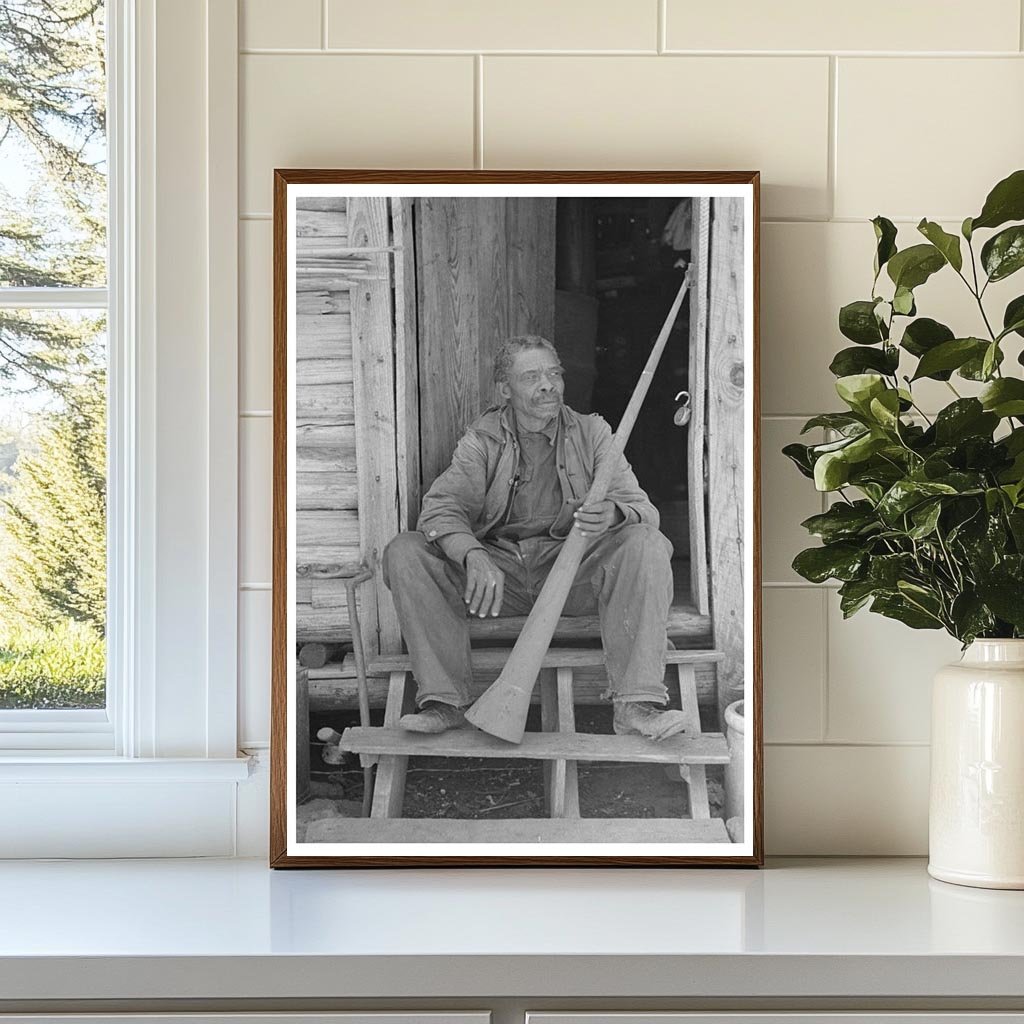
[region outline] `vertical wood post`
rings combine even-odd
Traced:
[[[688,426],[688,496],[690,540],[691,595],[698,614],[707,615],[709,610],[708,562],[706,521],[705,456],[707,401],[708,300],[710,231],[710,199],[694,198],[692,204],[691,257],[696,267],[690,297],[690,344],[688,380],[691,416]]]
[[[394,321],[392,313],[391,271],[388,199],[380,197],[352,197],[349,202],[349,232],[351,248],[363,250],[366,270],[351,286],[355,426],[358,475],[360,545],[365,558],[374,557],[379,560],[387,543],[397,534],[399,525],[394,366]],[[402,650],[397,616],[389,591],[380,584],[359,608],[364,627],[364,646],[368,652],[392,653]]]
[[[744,332],[743,313],[744,273],[743,200],[739,198],[715,198],[712,207],[708,324],[708,391],[707,444],[709,469],[708,516],[712,624],[715,646],[726,655],[718,668],[718,694],[720,717],[726,705],[743,696],[744,687],[744,603],[746,590],[753,582],[745,578],[744,521],[746,502],[744,464]]]

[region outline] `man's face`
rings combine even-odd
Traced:
[[[499,384],[499,390],[502,396],[515,411],[525,426],[546,423],[557,413],[562,401],[564,386],[562,367],[557,357],[544,348],[520,350],[514,358],[508,380]]]

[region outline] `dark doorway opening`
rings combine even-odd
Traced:
[[[691,255],[691,200],[668,197],[572,197],[557,201],[555,339],[567,370],[566,403],[581,412],[597,412],[616,428],[685,274]],[[661,529],[673,544],[677,603],[684,603],[689,592],[690,543],[687,429],[675,421],[677,411],[686,404],[689,387],[690,335],[690,300],[686,297],[626,449],[627,458],[661,516]]]

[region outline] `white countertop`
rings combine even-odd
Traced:
[[[820,996],[1024,997],[1024,894],[956,887],[930,879],[918,859],[773,859],[765,869],[269,870],[262,861],[233,860],[0,863],[0,1000],[173,998],[187,991],[193,998],[375,997],[629,995],[694,997],[794,995]]]

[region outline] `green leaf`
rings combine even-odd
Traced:
[[[801,523],[804,528],[827,544],[852,538],[879,529],[879,522],[869,501],[857,501],[852,503],[836,502],[825,512],[808,518]]]
[[[815,428],[823,428],[837,430],[841,432],[845,432],[858,427],[857,434],[865,425],[860,418],[848,413],[827,413],[814,416],[805,423],[801,431],[801,435]]]
[[[896,373],[899,363],[899,352],[896,347],[887,345],[883,349],[860,347],[851,347],[840,350],[833,359],[829,367],[830,371],[838,378],[873,370],[891,376]]]
[[[889,390],[871,400],[869,409],[874,420],[884,428],[891,431],[897,430],[899,422],[900,396],[897,390]]]
[[[914,509],[910,516],[913,526],[908,532],[909,537],[919,541],[924,539],[935,531],[943,507],[939,500],[933,500],[925,503]]]
[[[957,338],[943,342],[923,354],[912,379],[931,378],[942,379],[939,375],[943,372],[957,369],[970,359],[976,356],[982,358],[987,347],[987,342],[976,338]]]
[[[997,617],[1020,629],[1024,629],[1024,586],[1020,579],[1011,579],[1001,574],[978,583],[977,589],[978,595]]]
[[[844,583],[839,589],[840,607],[844,618],[848,618],[859,610],[874,596],[879,592],[877,584],[869,580],[855,580]]]
[[[908,324],[904,331],[900,344],[906,351],[919,358],[932,349],[945,342],[955,338],[954,332],[946,326],[930,318],[921,317]]]
[[[1024,225],[1016,225],[1006,229],[988,240],[982,248],[981,262],[990,281],[998,281],[1004,279],[1024,267]]]
[[[919,244],[900,251],[891,258],[887,265],[887,273],[896,286],[912,290],[927,281],[930,276],[942,268],[947,263],[942,254],[931,244]]]
[[[922,219],[918,226],[918,231],[928,239],[942,255],[946,261],[959,272],[962,268],[962,257],[959,238],[952,234],[947,233],[938,223]]]
[[[971,240],[973,232],[972,226],[973,218],[968,217],[963,220],[961,227],[961,232],[964,238],[969,241]]]
[[[984,369],[984,361],[989,349],[987,344],[985,351],[973,356],[963,363],[956,372],[962,379],[977,381],[985,381],[990,379],[993,371],[986,373]],[[1005,355],[998,346],[993,353],[993,358],[994,367],[998,367],[1002,362]]]
[[[877,300],[859,300],[843,306],[840,310],[838,323],[840,332],[848,339],[858,344],[865,345],[875,344],[887,339],[887,333],[876,317],[874,312]]]
[[[838,395],[857,412],[866,415],[871,399],[886,391],[886,386],[882,377],[876,374],[867,373],[847,376],[838,379],[835,384]]]
[[[908,573],[913,562],[913,557],[908,553],[896,553],[876,556],[872,558],[869,567],[868,579],[872,581],[876,587],[882,587],[889,590],[895,590],[900,580]]]
[[[842,451],[824,453],[815,463],[813,475],[816,489],[824,492],[836,490],[844,485],[849,477],[850,464],[844,457]]]
[[[1018,378],[1006,377],[993,381],[984,389],[979,397],[983,407],[1001,418],[1024,415],[1024,381]]]
[[[1024,294],[1010,301],[1005,309],[1003,319],[1004,334],[1012,331],[1024,337]]]
[[[897,251],[895,241],[897,234],[897,229],[893,223],[883,216],[879,215],[872,219],[872,223],[876,238],[876,250],[874,264],[874,269],[876,280],[882,268]]]
[[[866,556],[859,545],[846,542],[841,542],[803,550],[795,557],[792,564],[793,569],[802,577],[816,583],[820,583],[830,578],[842,580],[850,580],[855,578],[864,563]]]
[[[963,398],[952,402],[938,413],[934,420],[935,438],[940,445],[954,444],[958,441],[975,436],[990,436],[998,425],[999,417],[991,413],[987,413],[979,400],[975,398]]]
[[[986,380],[991,378],[995,368],[999,363],[1001,354],[998,342],[993,340],[987,347],[982,362],[982,369],[981,367],[982,378]]]
[[[909,479],[902,479],[893,484],[878,503],[877,512],[887,524],[896,525],[900,517],[921,503],[937,496],[957,493],[957,488],[949,484],[932,481],[917,481]]]
[[[892,304],[892,308],[895,313],[904,316],[912,316],[916,314],[916,309],[913,291],[903,286],[896,288]]]
[[[976,638],[992,631],[995,627],[995,621],[991,612],[975,593],[964,592],[957,595],[951,606],[950,617],[953,621],[956,637],[964,643],[969,643]]]
[[[792,443],[785,446],[782,450],[782,454],[791,460],[802,474],[806,477],[813,479],[814,473],[813,462],[810,456],[810,450],[809,446],[797,443]]]
[[[980,228],[995,228],[1008,221],[1024,219],[1024,170],[1017,170],[1001,181],[992,189],[986,199],[981,212],[978,216],[970,220],[970,226],[967,230],[971,232]]]

